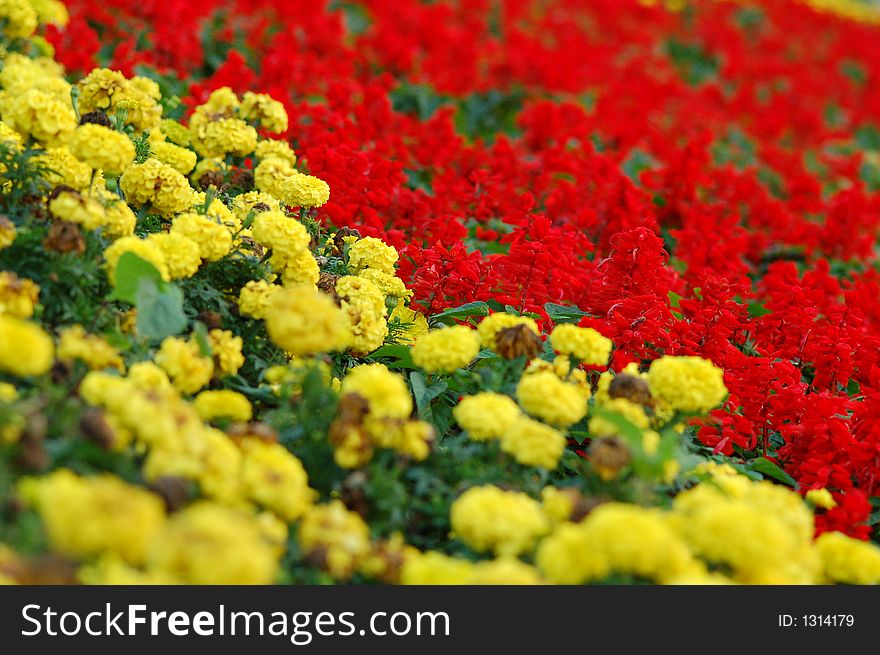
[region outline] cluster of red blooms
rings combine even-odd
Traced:
[[[880,115],[880,28],[822,14],[795,0],[698,2],[678,13],[632,0],[448,0],[429,2],[390,0],[72,0],[69,27],[49,35],[61,61],[76,71],[107,63],[130,74],[144,66],[188,81],[196,103],[218,86],[265,91],[285,103],[292,120],[289,135],[309,170],[331,184],[332,200],[321,212],[328,221],[386,239],[402,252],[401,274],[427,313],[475,300],[489,300],[539,314],[547,302],[577,306],[591,315],[583,320],[615,340],[615,366],[665,353],[702,355],[723,366],[731,398],[699,431],[703,442],[721,452],[769,450],[804,489],[828,487],[839,505],[819,515],[819,527],[869,537],[870,498],[880,496],[880,276],[874,263],[880,210],[880,135],[870,123]],[[476,131],[465,128],[479,117],[510,118]]]

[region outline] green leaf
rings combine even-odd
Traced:
[[[768,309],[762,304],[758,302],[753,302],[749,304],[748,309],[749,315],[754,318],[760,317],[769,314],[773,312]]]
[[[188,323],[183,308],[184,297],[182,292],[176,285],[165,285],[161,289],[152,279],[146,278],[139,284],[135,298],[135,304],[137,308],[137,327],[139,332],[148,338],[154,340],[161,340],[166,337],[181,333]]]
[[[449,387],[445,381],[438,381],[428,386],[424,375],[416,371],[410,372],[410,381],[418,412],[419,418],[426,421],[431,421],[432,415],[431,402],[443,393]]]
[[[210,343],[208,330],[204,323],[198,321],[194,324],[193,335],[199,345],[201,356],[211,358],[213,353]]]
[[[576,323],[582,318],[590,315],[578,308],[548,302],[544,306],[545,311],[553,322],[558,323]]]
[[[125,252],[120,257],[115,268],[115,288],[111,296],[111,300],[118,300],[132,304],[136,304],[136,297],[141,280],[151,280],[157,289],[161,289],[165,283],[158,269],[149,262],[130,252]]]
[[[410,348],[402,344],[386,344],[370,354],[370,360],[384,359],[391,360],[386,362],[387,366],[392,369],[414,369],[418,367],[412,361]]]
[[[460,320],[475,316],[488,316],[489,312],[489,308],[487,304],[481,301],[477,301],[464,304],[457,307],[448,309],[433,316],[429,320],[430,324],[442,323],[448,325],[452,325],[456,320]]]
[[[768,459],[762,457],[755,460],[748,465],[750,469],[794,488],[798,486],[796,480],[777,465]]]

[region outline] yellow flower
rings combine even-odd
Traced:
[[[6,216],[0,216],[0,250],[9,247],[15,240],[17,233],[15,225]]]
[[[698,357],[677,357],[665,356],[652,362],[648,374],[648,382],[651,394],[673,409],[690,414],[703,414],[716,407],[723,401],[728,393],[723,381],[723,371],[708,360]]]
[[[67,147],[73,155],[93,168],[103,170],[111,173],[118,174],[131,164],[135,157],[135,147],[129,138],[119,132],[98,124],[85,124],[78,127],[67,139]]]
[[[172,220],[171,234],[177,234],[189,238],[198,245],[201,258],[208,261],[217,261],[229,253],[232,248],[232,237],[228,229],[222,224],[205,215],[193,213],[183,213]]]
[[[240,119],[223,117],[214,120],[212,116],[202,111],[198,108],[191,118],[189,124],[192,146],[201,157],[223,157],[229,154],[241,157],[251,154],[256,146],[258,136],[256,130]]]
[[[285,161],[292,167],[296,162],[296,156],[293,150],[287,142],[270,139],[258,141],[254,154],[256,158],[260,160],[276,157]]]
[[[453,416],[458,424],[466,431],[471,439],[479,441],[501,438],[513,425],[521,415],[521,411],[514,401],[508,396],[492,392],[481,392],[474,395],[463,398],[453,410]]]
[[[468,584],[474,577],[474,564],[467,560],[454,558],[438,552],[429,551],[424,553],[417,553],[408,555],[403,563],[400,582],[405,585],[461,585]]]
[[[343,312],[338,308],[330,297],[307,285],[293,285],[274,293],[271,297],[265,319],[267,330],[271,339],[287,352],[293,355],[307,355],[342,350],[348,345],[351,336]]]
[[[266,94],[259,94],[248,91],[244,94],[240,109],[240,114],[245,120],[259,122],[260,126],[269,132],[277,134],[286,132],[288,128],[288,118],[287,113],[283,105]]]
[[[177,337],[169,337],[162,341],[160,349],[155,357],[155,362],[168,373],[175,388],[183,393],[192,394],[198,391],[210,382],[214,369],[213,361],[209,358],[201,355],[198,343],[194,340],[187,340]]]
[[[324,181],[314,176],[297,173],[284,179],[281,185],[282,198],[284,202],[293,207],[309,208],[322,206],[328,202],[330,195],[329,185]]]
[[[207,390],[199,393],[194,400],[195,409],[203,420],[210,421],[220,418],[226,418],[241,422],[247,422],[251,420],[253,414],[253,410],[247,397],[240,393],[229,390]]]
[[[0,0],[0,22],[4,34],[10,38],[26,38],[32,35],[37,28],[38,16],[34,8],[27,0]]]
[[[386,366],[380,363],[358,365],[351,369],[342,381],[341,388],[341,394],[355,393],[368,401],[371,415],[378,418],[389,418],[406,419],[412,414],[412,399],[405,381],[401,376],[388,370]]]
[[[70,361],[77,360],[85,362],[91,370],[99,370],[107,368],[113,368],[121,372],[125,370],[124,364],[118,350],[112,346],[100,336],[88,334],[81,325],[74,325],[60,330],[57,354],[58,359]]]
[[[268,315],[272,299],[276,294],[282,292],[282,286],[274,285],[264,280],[249,281],[242,287],[239,293],[238,304],[239,310],[242,315],[247,316],[257,319],[265,319]]]
[[[113,285],[116,281],[115,272],[119,260],[124,253],[129,252],[153,265],[159,272],[163,280],[170,281],[170,275],[164,255],[159,246],[152,240],[141,239],[136,236],[126,236],[117,240],[104,251],[104,256],[108,278]]]
[[[871,543],[857,540],[838,532],[826,532],[818,537],[815,543],[822,560],[825,576],[829,580],[839,583],[848,584],[880,584],[880,548]]]
[[[526,412],[548,423],[558,426],[568,426],[578,422],[587,414],[587,402],[576,386],[562,381],[553,373],[548,371],[540,371],[523,375],[517,387],[517,398]]]
[[[101,227],[106,221],[106,213],[104,207],[95,200],[70,191],[63,191],[49,202],[49,210],[57,219],[78,224],[88,230],[95,230]]]
[[[160,124],[161,131],[171,143],[186,149],[191,143],[191,136],[189,130],[184,126],[178,122],[171,119],[163,119]]]
[[[186,148],[167,142],[162,142],[151,145],[151,153],[157,160],[170,166],[183,175],[187,175],[195,168],[197,161],[197,157],[196,153]]]
[[[379,238],[367,237],[358,240],[349,247],[349,269],[357,274],[366,269],[375,269],[394,276],[395,265],[399,256],[395,248],[384,243]]]
[[[398,342],[407,345],[411,345],[418,338],[426,334],[429,330],[426,317],[421,313],[399,303],[392,311],[388,319],[390,323],[396,319],[399,321],[399,326],[394,336]]]
[[[476,331],[466,326],[459,325],[430,331],[426,334],[417,339],[411,350],[412,359],[415,364],[426,371],[432,373],[436,372],[449,373],[466,366],[475,358],[479,351],[479,338]]]
[[[555,469],[564,451],[566,443],[564,435],[555,429],[521,415],[505,431],[501,438],[501,450],[513,456],[521,465],[541,467],[548,469]]]
[[[43,177],[51,187],[63,185],[79,191],[85,191],[90,185],[92,171],[89,165],[76,158],[65,145],[54,148],[49,148],[34,157],[34,161],[40,166]]]
[[[277,156],[267,156],[261,160],[254,170],[254,184],[258,190],[280,200],[285,200],[285,181],[292,176],[298,174],[291,163],[285,158]]]
[[[202,263],[200,245],[188,237],[178,232],[169,233],[155,233],[148,236],[147,241],[156,245],[163,255],[170,278],[173,280],[192,277],[197,271]]]
[[[60,469],[42,478],[25,478],[19,485],[20,496],[39,514],[53,548],[60,553],[77,557],[86,557],[108,553],[117,555],[130,563],[138,564],[144,562],[148,542],[161,530],[165,520],[164,505],[159,497],[141,488],[130,485],[115,476],[107,474],[81,477],[66,469]]]
[[[167,218],[192,207],[194,203],[194,192],[185,176],[170,166],[152,157],[142,163],[132,165],[126,168],[120,179],[120,185],[128,203],[135,207],[151,204],[154,211]]]
[[[588,365],[599,366],[607,364],[612,348],[612,341],[591,328],[583,328],[570,324],[563,324],[555,327],[550,336],[551,345],[559,353],[575,357]]]
[[[806,500],[816,506],[826,509],[831,509],[837,506],[837,502],[833,498],[829,490],[824,488],[819,489],[812,489],[807,492],[805,496]]]
[[[539,503],[521,492],[505,491],[490,485],[469,488],[453,502],[450,511],[450,519],[454,535],[478,552],[490,550],[499,555],[515,556],[531,550],[537,539],[547,532],[549,525]]]
[[[25,377],[41,375],[49,371],[54,361],[54,345],[51,337],[47,334],[37,325],[15,317],[0,314],[0,371],[20,377]]]
[[[536,335],[541,333],[533,319],[500,312],[494,313],[483,319],[477,327],[477,331],[480,337],[482,347],[485,348],[495,349],[496,345],[495,338],[501,330],[513,327],[522,324],[526,325]]]
[[[308,485],[308,478],[301,461],[279,444],[266,442],[255,439],[245,439],[240,446],[243,452],[242,479],[244,492],[248,498],[273,512],[286,521],[294,521],[301,517],[309,508],[318,495]]]
[[[245,361],[242,351],[243,342],[242,338],[235,335],[229,330],[212,329],[209,333],[208,338],[215,364],[215,372],[220,372],[224,376],[236,375]]]
[[[259,212],[254,219],[251,228],[253,239],[257,242],[271,249],[282,265],[294,259],[308,249],[311,238],[305,227],[293,217],[285,216],[281,211],[269,211]]]
[[[494,560],[477,562],[473,567],[472,575],[466,584],[477,585],[535,585],[542,584],[541,576],[535,568],[512,557],[503,557]]]
[[[306,557],[312,556],[322,563],[324,568],[337,580],[343,581],[349,579],[357,568],[361,560],[368,555],[370,548],[370,529],[359,515],[346,509],[340,501],[334,500],[327,504],[315,506],[308,510],[300,522],[297,534],[300,547]]]
[[[342,310],[348,315],[352,336],[351,348],[355,354],[367,354],[380,347],[388,333],[388,328],[386,320],[387,312],[384,296],[375,284],[365,279],[350,275],[340,277],[335,284],[336,295],[340,297]]]
[[[660,582],[685,574],[703,570],[694,559],[687,546],[669,525],[660,511],[618,503],[605,503],[593,510],[583,522],[576,524],[562,523],[540,545],[536,557],[537,566],[548,580],[561,584],[578,584],[601,580],[615,572]]]
[[[385,296],[405,300],[410,300],[413,296],[413,292],[407,289],[403,281],[395,275],[387,273],[378,269],[368,268],[358,273],[358,277],[369,280],[374,283]]]
[[[166,528],[152,540],[148,559],[149,571],[165,573],[190,584],[237,584],[264,585],[274,582],[278,570],[280,554],[264,534],[256,519],[240,511],[211,502],[199,502],[175,514],[168,523]]]
[[[77,572],[77,577],[83,584],[92,585],[169,585],[180,584],[179,580],[172,576],[161,571],[149,572],[130,566],[115,556],[110,555],[101,557],[98,561],[80,568]]]
[[[317,262],[311,252],[307,249],[303,249],[289,259],[285,261],[281,275],[284,285],[301,284],[305,284],[314,285],[320,280],[320,270]],[[273,257],[273,267],[274,263],[275,257]]]
[[[31,280],[19,278],[16,274],[8,271],[0,271],[0,315],[5,314],[9,316],[25,319],[32,316],[39,299],[40,287]]]

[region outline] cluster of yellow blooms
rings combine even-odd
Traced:
[[[544,488],[543,503],[517,492],[508,492],[492,486],[473,487],[452,504],[451,517],[454,535],[478,552],[491,551],[499,558],[492,563],[505,569],[505,582],[517,584],[538,583],[577,584],[607,579],[610,575],[624,575],[658,583],[681,584],[810,584],[834,582],[868,584],[880,584],[880,548],[833,532],[813,539],[813,515],[797,493],[768,482],[755,482],[722,465],[700,471],[707,479],[679,495],[669,511],[611,502],[598,505],[584,517],[572,514],[575,494],[551,487]],[[413,584],[471,584],[478,575],[475,567],[486,566],[429,552],[406,559],[402,579]],[[534,566],[513,558],[534,552]]]
[[[880,8],[875,4],[861,0],[799,0],[800,2],[809,6],[817,11],[830,13],[847,19],[870,24],[880,24]],[[652,7],[659,5],[672,12],[680,12],[689,6],[693,0],[638,0],[639,4]],[[714,0],[718,2],[731,2],[739,4],[750,4],[753,0]]]

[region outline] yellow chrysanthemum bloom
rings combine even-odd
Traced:
[[[466,585],[474,578],[474,564],[470,561],[451,557],[439,552],[428,551],[424,553],[408,554],[402,566],[400,580],[401,584],[408,585]]]
[[[857,540],[837,532],[828,532],[819,536],[815,543],[821,558],[825,576],[829,580],[837,583],[850,584],[880,584],[880,548],[871,543]]]
[[[107,474],[81,477],[66,469],[61,469],[39,478],[25,478],[19,485],[19,496],[39,514],[53,548],[60,553],[76,557],[88,557],[110,552],[130,563],[139,564],[145,560],[148,544],[162,528],[165,521],[164,504],[159,497],[143,489],[126,483],[115,476]]]
[[[222,224],[205,215],[194,213],[183,213],[172,220],[171,234],[178,234],[192,240],[198,245],[201,258],[207,261],[216,261],[227,255],[232,249],[232,236],[227,228]]]
[[[519,408],[511,398],[505,395],[492,392],[481,392],[474,395],[463,398],[453,410],[453,416],[458,424],[466,431],[471,439],[479,441],[501,438],[512,426],[522,414]]]
[[[330,297],[307,285],[296,285],[283,288],[271,296],[265,318],[267,330],[271,339],[287,352],[293,355],[308,355],[343,350],[350,342],[351,336],[344,313],[336,305]]]
[[[215,364],[215,373],[219,372],[223,376],[231,376],[237,374],[239,370],[245,363],[245,359],[242,353],[243,341],[241,337],[234,335],[230,330],[212,329],[209,333],[208,338]]]
[[[292,148],[287,142],[269,139],[259,141],[255,149],[254,155],[260,161],[272,157],[276,157],[285,161],[292,167],[296,162],[296,156]]]
[[[51,187],[62,185],[67,186],[78,191],[85,191],[90,186],[92,170],[89,165],[76,158],[65,145],[57,148],[49,148],[33,158],[35,163],[39,165],[44,178]]]
[[[0,0],[0,22],[4,34],[10,38],[27,38],[35,32],[38,24],[38,16],[33,6],[26,0]]]
[[[335,291],[341,300],[341,307],[348,317],[352,335],[351,349],[357,354],[368,354],[380,347],[388,333],[388,326],[386,321],[387,309],[384,296],[375,284],[365,279],[350,275],[340,277],[336,282]]]
[[[679,357],[664,356],[651,363],[647,378],[651,394],[673,409],[690,414],[703,414],[721,404],[728,393],[723,381],[723,371],[708,360],[693,356]]]
[[[289,205],[293,207],[310,208],[319,207],[327,203],[330,197],[330,189],[328,184],[319,178],[311,175],[297,173],[284,179],[281,184],[281,198]]]
[[[588,365],[599,366],[607,364],[611,353],[612,341],[591,328],[583,328],[570,324],[563,324],[555,327],[551,333],[550,340],[552,347],[561,354],[573,356]]]
[[[241,422],[250,421],[253,415],[253,410],[249,400],[243,394],[229,390],[207,390],[199,393],[194,400],[194,406],[200,417],[207,422],[220,418],[230,419]]]
[[[153,157],[140,164],[133,164],[126,169],[120,179],[120,185],[128,203],[135,207],[151,204],[154,211],[166,217],[172,216],[193,207],[195,201],[194,192],[186,178],[174,168]]]
[[[169,233],[155,233],[148,236],[147,241],[157,246],[162,253],[171,279],[174,280],[192,277],[198,270],[202,262],[201,251],[198,243],[186,236],[178,232]]]
[[[11,220],[4,216],[0,216],[0,250],[9,247],[14,242],[17,235],[17,231],[15,225]]]
[[[33,323],[11,316],[0,314],[0,372],[6,373],[20,377],[25,377],[41,375],[49,371],[54,361],[54,345],[50,336],[43,331],[41,327]]]
[[[77,360],[85,363],[91,370],[101,370],[107,368],[112,368],[121,372],[125,369],[123,361],[118,350],[112,346],[103,338],[97,335],[88,334],[80,324],[60,329],[57,353],[57,359],[70,361]]]
[[[491,485],[470,488],[452,503],[450,510],[450,520],[454,535],[479,553],[490,550],[501,556],[515,556],[531,550],[538,538],[544,535],[549,529],[549,524],[538,502],[521,492],[505,491]]]
[[[244,455],[242,466],[242,482],[245,495],[255,502],[268,509],[286,521],[294,521],[301,517],[311,506],[318,494],[308,486],[308,478],[301,461],[279,444],[266,442],[255,439],[245,439],[240,446]]]
[[[523,375],[517,387],[517,398],[520,404],[527,413],[553,425],[560,426],[569,426],[581,420],[587,414],[587,402],[576,386],[562,381],[554,373],[547,371]]]
[[[380,363],[358,365],[351,369],[342,381],[341,388],[341,394],[355,393],[368,401],[371,415],[378,417],[405,419],[411,415],[413,406],[411,397],[405,381],[399,374],[389,371],[386,366]]]
[[[239,293],[238,304],[239,310],[242,315],[251,317],[257,319],[265,319],[268,315],[272,299],[275,295],[283,290],[283,287],[272,284],[264,280],[249,281],[242,287]]]
[[[458,369],[466,366],[475,358],[479,351],[479,338],[476,331],[466,326],[456,326],[432,330],[417,339],[411,350],[412,359],[415,364],[427,372],[451,373]]]
[[[39,300],[40,287],[30,279],[20,278],[14,273],[7,271],[0,271],[0,315],[4,314],[10,316],[25,319],[31,317]]]
[[[349,247],[349,269],[356,274],[366,269],[375,269],[394,276],[395,265],[399,257],[397,250],[392,246],[386,244],[379,239],[372,237],[367,237],[358,240]]]
[[[240,108],[240,114],[246,121],[259,122],[261,127],[273,134],[278,134],[288,131],[288,116],[283,104],[275,100],[269,95],[255,93],[248,91],[243,96]]]
[[[169,376],[175,388],[183,393],[192,394],[200,390],[209,383],[214,371],[213,359],[202,356],[198,343],[193,339],[187,340],[177,337],[169,337],[164,339],[155,357],[155,361]]]
[[[370,529],[359,515],[346,509],[340,501],[334,500],[327,504],[312,507],[301,519],[297,533],[298,541],[306,557],[313,553],[321,553],[324,567],[335,579],[342,581],[349,579],[357,568],[361,560],[368,555],[370,548]]]
[[[119,132],[98,124],[85,124],[78,127],[67,139],[67,147],[74,156],[91,167],[115,174],[120,173],[133,162],[136,154],[134,144],[127,136]]]
[[[564,451],[566,443],[564,435],[555,429],[524,416],[519,416],[501,437],[501,450],[513,456],[521,465],[538,467],[555,470]]]
[[[196,165],[198,157],[195,152],[188,149],[169,142],[162,142],[151,145],[151,153],[157,160],[170,166],[183,175],[187,175],[192,172]]]
[[[281,553],[266,538],[257,519],[245,513],[216,503],[200,502],[175,514],[164,529],[151,541],[148,559],[148,570],[163,573],[191,584],[238,584],[261,585],[272,583],[277,575]]]

